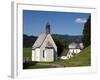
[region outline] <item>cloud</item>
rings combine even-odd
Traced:
[[[74,21],[77,23],[85,23],[87,20],[84,18],[78,18]]]

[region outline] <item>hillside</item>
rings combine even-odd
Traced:
[[[63,65],[66,67],[70,67],[79,66],[90,66],[91,64],[91,57],[90,46],[82,50],[82,52],[81,52],[68,60],[60,60],[56,62],[55,63]]]
[[[65,34],[67,35],[56,34],[52,34],[52,37],[58,38],[62,38],[68,41],[69,42],[77,41],[77,40],[81,42],[82,40],[82,35],[69,35]]]
[[[32,46],[36,40],[38,38],[35,36],[31,36],[24,34],[23,37],[23,46],[24,48],[28,48],[32,47]]]

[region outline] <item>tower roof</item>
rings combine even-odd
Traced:
[[[50,34],[50,25],[48,21],[45,28],[45,32],[48,34]]]

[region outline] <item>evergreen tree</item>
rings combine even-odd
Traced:
[[[54,41],[57,46],[57,56],[60,57],[64,49],[66,49],[68,46],[67,42],[63,39],[61,38],[57,38],[53,37]]]
[[[83,42],[84,48],[90,45],[91,43],[91,17],[90,15],[87,21],[84,26],[83,33]]]

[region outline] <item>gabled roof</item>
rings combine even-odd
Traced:
[[[46,25],[45,32],[40,34],[36,41],[35,42],[32,47],[32,49],[34,49],[39,48],[44,46],[42,45],[47,45],[44,47],[55,48],[55,51],[57,51],[57,47],[52,38],[50,32],[50,24],[48,22]],[[48,39],[48,43],[47,41]]]
[[[69,44],[69,48],[73,48],[82,49],[83,47],[83,43],[77,43],[73,42]]]
[[[77,44],[74,42],[73,42],[69,44],[69,48],[76,48]]]
[[[34,49],[40,47],[42,46],[40,45],[42,45],[44,41],[47,36],[48,35],[44,32],[45,33],[41,33],[37,39],[32,47],[32,49]]]

